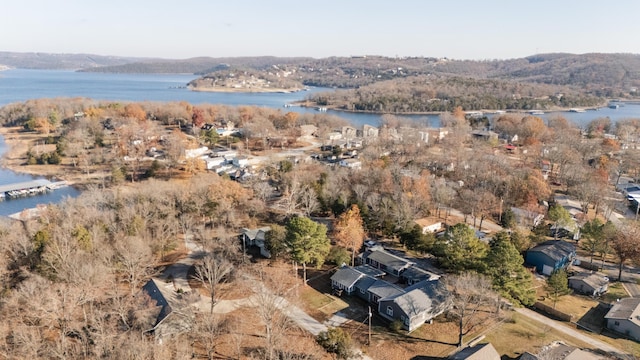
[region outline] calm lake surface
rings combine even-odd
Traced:
[[[69,71],[12,69],[0,72],[0,106],[16,102],[39,98],[83,97],[101,100],[134,101],[185,101],[194,104],[254,105],[304,113],[317,113],[315,109],[300,107],[282,108],[286,104],[304,99],[309,93],[333,90],[325,88],[312,88],[308,91],[303,91],[292,93],[233,93],[193,92],[183,87],[198,76],[181,74],[116,74],[84,73]],[[640,118],[640,105],[625,104],[617,109],[603,108],[598,111],[588,111],[581,113],[562,112],[539,115],[545,120],[555,115],[561,115],[580,126],[584,126],[591,120],[601,117],[608,117],[614,122],[621,119],[632,118]],[[14,213],[34,207],[38,204],[55,203],[68,196],[75,197],[80,193],[70,186],[42,195],[0,202],[0,216]],[[381,114],[350,113],[330,110],[326,113],[344,118],[355,126],[366,124],[376,126],[380,125]],[[34,177],[0,168],[0,185],[32,180]],[[439,126],[439,115],[411,115],[398,117],[405,118],[431,126]],[[0,157],[6,149],[4,141],[0,136]]]

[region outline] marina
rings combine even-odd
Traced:
[[[66,182],[51,182],[45,179],[37,179],[35,180],[4,185],[0,185],[0,200],[5,199],[10,199],[41,194],[61,187],[66,186]]]

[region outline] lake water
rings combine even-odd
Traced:
[[[185,101],[194,104],[254,105],[304,113],[317,113],[315,109],[300,107],[283,108],[283,105],[301,100],[311,93],[321,91],[332,91],[325,88],[312,88],[308,91],[303,91],[292,93],[235,93],[193,92],[183,87],[190,81],[196,78],[196,75],[173,74],[116,74],[84,73],[69,71],[36,70],[13,69],[0,72],[0,106],[37,98],[82,97],[103,100],[128,101]],[[547,113],[540,116],[545,119],[560,114],[581,127],[597,117],[609,117],[613,122],[627,118],[640,118],[640,105],[629,104],[616,109],[604,108],[597,111],[588,111],[583,113]],[[0,215],[8,215],[39,204],[56,202],[67,196],[77,196],[78,191],[69,186],[44,195],[0,202]],[[381,114],[350,113],[330,110],[326,113],[344,118],[355,126],[366,124],[376,126],[380,124]],[[0,185],[31,180],[32,176],[16,173],[0,167]],[[406,118],[432,126],[439,126],[439,115],[411,115],[398,117]],[[0,136],[0,155],[4,153],[5,145]]]

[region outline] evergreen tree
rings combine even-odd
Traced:
[[[511,209],[507,208],[502,214],[501,219],[501,225],[505,228],[511,229],[515,227],[516,225],[516,218],[514,213]]]
[[[558,204],[555,204],[549,209],[548,214],[549,219],[554,222],[555,231],[554,232],[554,239],[557,239],[558,234],[560,227],[568,227],[571,223],[571,216],[569,212],[563,207]]]
[[[547,280],[547,284],[546,288],[548,292],[548,296],[553,300],[553,308],[555,309],[557,301],[563,296],[567,295],[571,293],[571,291],[568,287],[568,279],[566,271],[562,269],[554,272]]]
[[[595,254],[601,247],[604,239],[604,224],[597,218],[594,219],[584,224],[581,231],[583,239],[582,244],[583,249],[589,252],[590,256],[590,263],[593,263],[593,258]]]
[[[486,258],[486,273],[491,277],[494,289],[499,292],[506,298],[512,301],[525,305],[532,305],[535,301],[535,292],[533,289],[533,280],[532,276],[523,266],[524,260],[518,250],[511,241],[507,232],[500,232],[490,241],[490,248]]]
[[[327,236],[327,229],[325,225],[317,223],[310,219],[305,217],[294,217],[287,223],[286,232],[285,243],[290,252],[292,260],[303,265],[303,280],[306,285],[306,264],[312,263],[319,267],[323,264],[331,246],[329,238]]]
[[[287,232],[286,228],[280,225],[273,224],[270,231],[265,234],[265,246],[271,255],[271,258],[274,259],[278,258],[284,255],[287,249],[285,241]]]
[[[466,224],[460,223],[451,227],[444,236],[436,240],[433,251],[442,266],[456,273],[468,270],[476,270],[481,271],[484,265],[483,260],[487,252],[487,246],[477,238],[474,230]]]
[[[431,233],[423,234],[422,229],[418,224],[414,224],[416,225],[404,231],[400,235],[400,241],[407,249],[417,251],[423,253],[430,252],[434,245],[435,240],[435,236]]]

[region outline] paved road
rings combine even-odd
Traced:
[[[625,264],[623,267],[622,278],[622,284],[631,297],[640,297],[640,286],[637,284],[640,280],[640,269],[632,265]],[[594,260],[593,263],[602,266],[602,273],[606,275],[609,279],[613,281],[618,279],[618,264],[605,261],[603,266],[601,260]],[[589,263],[591,258],[587,256],[579,256],[576,258],[582,262]]]
[[[595,348],[600,349],[607,352],[619,354],[627,354],[621,350],[599,340],[595,339],[565,325],[560,322],[556,321],[525,308],[516,308],[515,311],[523,315],[553,328],[583,342],[591,345]]]
[[[188,255],[174,264],[168,267],[158,278],[165,280],[172,277],[175,290],[181,289],[186,292],[191,291],[188,281],[188,270],[203,254],[201,247],[193,241],[191,237],[187,237],[185,244],[188,251]],[[284,298],[278,297],[276,300],[279,309],[301,328],[316,336],[321,332],[328,330],[327,326],[317,321],[298,307],[292,304]],[[243,307],[250,307],[255,306],[256,297],[252,296],[247,298],[232,300],[221,300],[216,303],[213,310],[214,313],[228,313]],[[194,304],[200,311],[210,311],[210,299],[202,295],[200,300]],[[359,352],[361,360],[373,360],[365,355],[358,349],[355,351]]]

